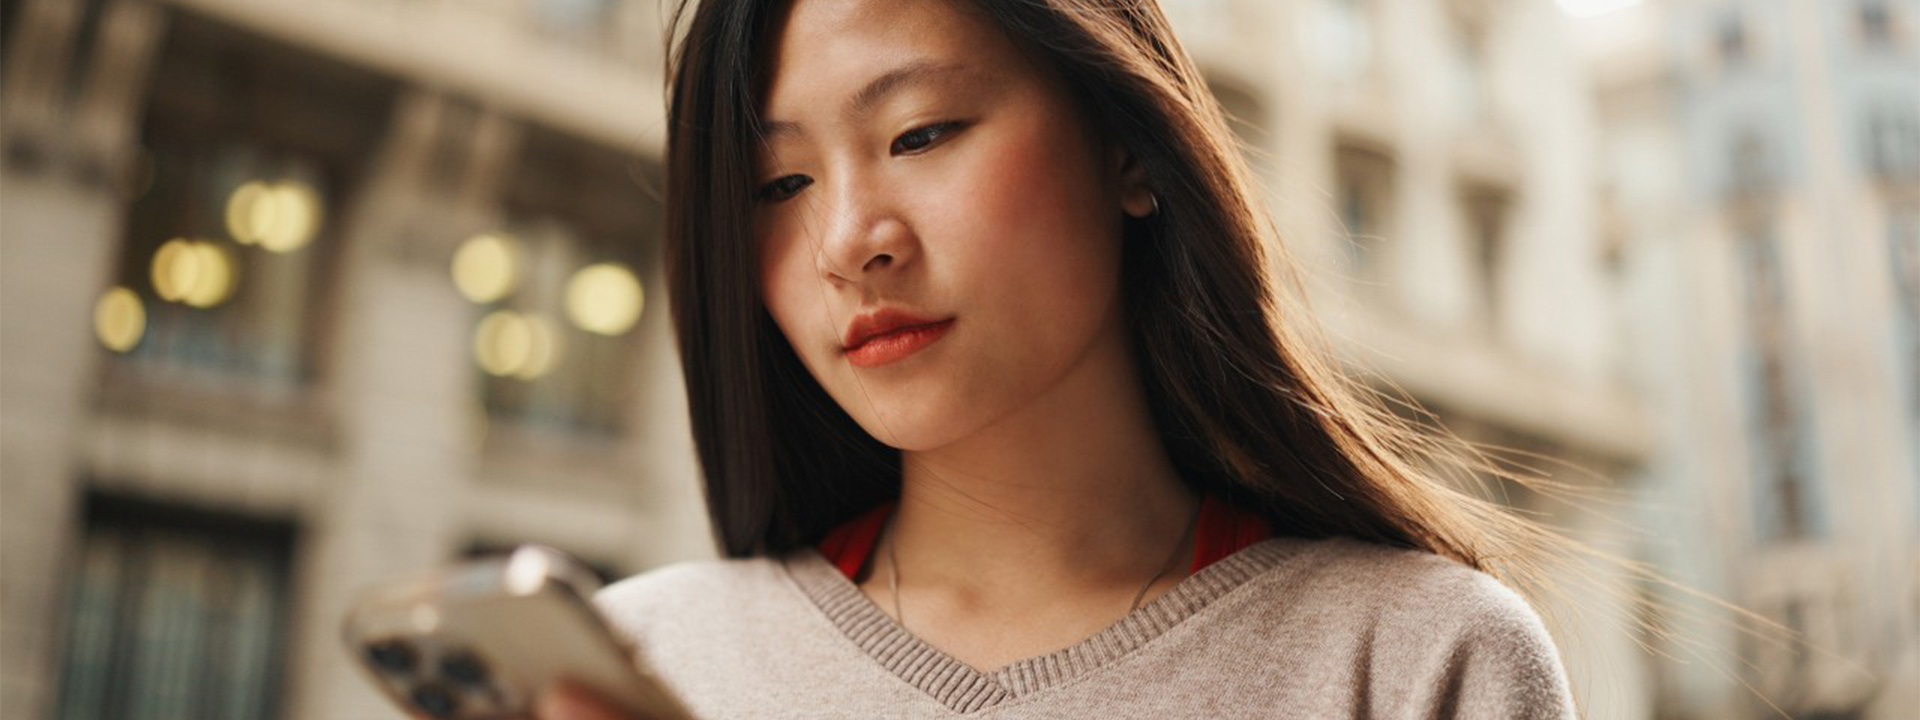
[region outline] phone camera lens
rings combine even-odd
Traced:
[[[368,644],[365,651],[368,658],[375,667],[390,673],[406,673],[413,670],[417,661],[417,653],[411,645],[403,640],[391,639]]]
[[[414,688],[411,693],[411,699],[414,705],[431,717],[438,718],[451,718],[458,710],[458,702],[454,695],[445,688],[435,684],[422,684]]]
[[[489,680],[488,669],[478,656],[470,652],[463,651],[450,654],[441,659],[441,672],[443,676],[458,685],[466,687],[484,686]]]

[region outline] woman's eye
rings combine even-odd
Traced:
[[[962,124],[958,122],[942,122],[906,132],[894,140],[890,149],[893,154],[911,154],[923,151],[945,137],[961,128]]]
[[[790,198],[812,182],[812,178],[802,175],[789,175],[774,180],[762,186],[756,193],[756,197],[763,202],[778,202]]]

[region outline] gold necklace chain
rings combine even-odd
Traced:
[[[1200,514],[1200,505],[1197,504],[1187,523],[1185,528],[1158,572],[1141,587],[1134,597],[1126,614],[1130,615],[1137,610],[1150,588],[1171,570],[1181,555],[1180,551],[1194,531]],[[906,627],[898,587],[897,557],[896,544],[890,531],[887,538],[889,590],[894,608],[896,621],[904,630]]]

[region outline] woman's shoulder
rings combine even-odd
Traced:
[[[1559,670],[1558,654],[1541,615],[1522,595],[1488,573],[1430,552],[1341,538],[1295,542],[1294,562],[1283,563],[1263,578],[1259,614],[1272,614],[1266,621],[1288,626],[1309,617],[1315,627],[1365,638],[1373,650],[1412,664],[1455,663],[1470,654],[1483,661],[1551,674]]]
[[[1459,630],[1486,625],[1540,625],[1539,615],[1521,595],[1491,575],[1460,562],[1426,551],[1342,538],[1296,540],[1295,563],[1285,563],[1295,571],[1280,573],[1269,590],[1305,594],[1305,600],[1327,603],[1375,621],[1407,620],[1434,631]]]
[[[1294,629],[1322,638],[1348,638],[1335,643],[1364,658],[1380,677],[1421,678],[1405,691],[1413,695],[1440,687],[1451,694],[1421,699],[1432,707],[1477,708],[1496,716],[1511,708],[1528,709],[1515,717],[1567,717],[1571,704],[1564,668],[1541,616],[1525,598],[1490,574],[1430,552],[1345,539],[1301,541],[1293,562],[1294,572],[1268,573],[1263,584],[1272,595],[1259,604],[1283,633]]]

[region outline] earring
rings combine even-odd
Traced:
[[[1157,193],[1149,193],[1150,207],[1149,211],[1145,217],[1150,217],[1157,214],[1160,208]]]

